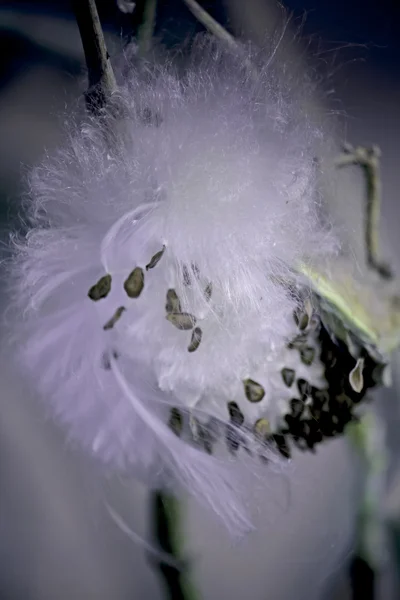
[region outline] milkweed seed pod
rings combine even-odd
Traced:
[[[151,486],[182,484],[208,504],[238,533],[250,526],[236,486],[232,460],[243,455],[268,462],[276,454],[289,458],[293,446],[311,450],[324,439],[341,433],[367,389],[382,377],[381,357],[366,349],[355,335],[350,344],[334,336],[320,297],[304,272],[330,263],[340,247],[329,227],[320,218],[321,190],[318,157],[326,142],[323,124],[315,123],[306,110],[315,88],[306,74],[289,77],[283,63],[274,64],[273,53],[261,56],[230,55],[217,43],[201,37],[194,45],[186,67],[147,66],[145,73],[125,64],[117,92],[99,120],[83,115],[68,119],[64,143],[30,173],[25,234],[13,237],[15,253],[11,268],[13,303],[17,308],[18,360],[55,416],[85,449],[113,469],[147,478]],[[257,63],[257,76],[248,69],[249,58]],[[223,445],[229,458],[218,452]]]

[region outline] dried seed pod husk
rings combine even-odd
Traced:
[[[104,330],[108,330],[112,329],[117,322],[121,317],[123,313],[126,309],[123,305],[116,310],[114,314],[109,321],[107,321],[105,325],[103,327]]]
[[[124,288],[129,298],[138,298],[140,295],[144,287],[144,270],[140,267],[136,267],[130,274],[124,283]]]
[[[202,336],[202,331],[200,327],[195,327],[192,333],[191,340],[188,349],[189,352],[193,352],[197,350],[201,342]]]
[[[167,246],[163,245],[162,250],[158,251],[155,255],[153,255],[150,261],[146,266],[146,271],[155,267],[161,259],[165,251],[166,247]]]
[[[88,296],[91,300],[96,301],[106,297],[109,293],[111,289],[112,278],[110,274],[106,274],[98,280],[96,284],[91,287],[88,293]]]
[[[177,329],[182,330],[190,330],[195,326],[196,322],[196,318],[192,315],[188,313],[180,312],[182,313],[169,313],[166,317],[168,321],[174,325]]]

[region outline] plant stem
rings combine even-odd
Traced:
[[[148,55],[149,51],[151,50],[153,33],[154,29],[156,16],[157,0],[147,0],[144,7],[143,14],[143,19],[138,31],[138,42],[139,56],[143,57]]]
[[[380,260],[379,236],[379,232],[381,209],[381,183],[379,171],[380,150],[375,146],[370,148],[360,147],[354,148],[349,145],[345,145],[343,154],[339,158],[337,162],[337,167],[342,167],[348,165],[359,165],[363,170],[366,183],[366,205],[364,223],[365,221],[365,230],[364,234],[367,264],[370,268],[375,271],[384,279],[390,279],[392,275],[390,268]]]
[[[350,568],[350,575],[352,595],[352,600],[374,600],[375,596],[375,572],[368,563],[360,556],[357,555],[353,557]]]
[[[100,21],[96,6],[95,0],[72,0],[72,4],[79,29],[85,56],[88,72],[88,89],[85,95],[86,102],[89,112],[96,113],[103,108],[109,98],[116,88],[116,82],[112,67],[110,62]]]
[[[160,550],[171,557],[171,562],[167,563],[162,558],[155,561],[155,565],[159,571],[164,582],[166,591],[170,600],[199,600],[199,596],[189,580],[187,571],[189,566],[184,562],[180,553],[181,537],[181,512],[179,499],[165,492],[159,490],[151,493],[150,506],[153,530],[153,538],[155,539]]]
[[[375,586],[385,560],[385,526],[382,516],[382,500],[384,495],[387,467],[387,455],[383,422],[375,415],[371,413],[365,415],[360,422],[354,424],[348,428],[348,433],[354,445],[359,452],[365,466],[365,472],[363,496],[359,509],[357,531],[357,546],[350,567],[350,575],[353,600],[373,600],[375,596]]]

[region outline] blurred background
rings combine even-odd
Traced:
[[[117,510],[133,530],[146,539],[147,493],[139,484],[103,474],[65,438],[9,361],[6,336],[2,339],[0,354],[0,600],[103,600],[162,599],[160,581],[153,572],[142,547],[114,524],[107,507]],[[192,557],[194,578],[205,600],[232,599],[267,600],[335,600],[351,598],[348,567],[355,541],[355,520],[360,492],[358,463],[344,439],[324,444],[315,455],[298,454],[286,476],[268,473],[267,493],[252,499],[257,531],[241,543],[233,542],[215,518],[190,498],[187,505],[187,554]],[[304,60],[322,76],[331,95],[324,109],[339,111],[339,135],[355,144],[377,143],[382,148],[382,176],[384,195],[382,233],[384,252],[400,265],[399,205],[400,171],[398,163],[400,132],[400,4],[394,0],[367,1],[355,0],[289,0],[284,6],[293,14],[290,29],[301,28],[301,38],[288,48],[295,64]],[[2,236],[2,258],[7,257],[7,234],[18,214],[25,171],[60,141],[66,108],[84,91],[86,84],[83,51],[69,1],[20,2],[0,0],[0,212]],[[400,551],[396,522],[400,519],[400,473],[398,469],[400,417],[397,398],[400,376],[394,358],[393,388],[380,393],[377,404],[385,419],[391,459],[384,510],[393,523],[384,570],[377,584],[377,600],[400,599],[400,589],[396,566],[396,550]],[[260,43],[282,23],[283,11],[273,0],[208,0],[200,3],[235,35]],[[170,48],[203,29],[180,0],[159,0],[155,32],[158,42]],[[133,13],[123,13],[113,0],[97,1],[111,56],[116,58],[128,39],[135,36],[141,21],[144,2],[138,1]],[[362,180],[354,177],[354,196],[362,196]],[[363,215],[349,211],[360,223]],[[5,310],[6,298],[2,292],[1,305]]]

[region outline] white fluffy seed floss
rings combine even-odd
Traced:
[[[236,532],[249,525],[235,491],[231,459],[246,456],[267,463],[278,456],[290,457],[292,444],[306,450],[343,429],[363,388],[361,368],[353,398],[345,380],[339,385],[331,341],[321,322],[313,296],[299,270],[300,263],[316,267],[327,262],[337,251],[337,242],[320,218],[321,178],[317,158],[325,149],[324,128],[313,121],[306,108],[314,91],[308,78],[286,79],[285,70],[266,57],[256,76],[249,72],[247,57],[228,56],[218,43],[200,39],[183,69],[161,66],[148,67],[146,74],[125,62],[110,110],[100,121],[77,115],[74,127],[69,119],[64,143],[29,174],[28,231],[12,239],[16,250],[12,265],[14,299],[18,309],[18,361],[31,374],[37,390],[74,439],[112,468],[143,477],[156,485],[179,481],[212,506]],[[330,391],[335,384],[334,397],[343,396],[334,411]]]

